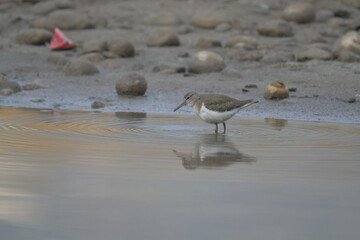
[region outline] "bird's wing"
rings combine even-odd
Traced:
[[[248,100],[242,100],[244,101],[239,100],[223,95],[211,95],[206,94],[202,95],[202,97],[205,101],[206,102],[205,107],[211,110],[216,111],[222,112],[231,110],[235,108],[240,108],[248,104],[253,102],[253,100],[252,99]]]

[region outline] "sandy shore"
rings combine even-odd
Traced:
[[[259,104],[243,110],[240,114],[247,117],[296,119],[318,121],[332,121],[360,123],[360,73],[359,62],[342,62],[334,58],[327,61],[314,59],[307,61],[298,61],[297,54],[307,47],[318,42],[303,42],[297,33],[309,30],[320,31],[326,29],[334,34],[322,34],[320,43],[332,49],[336,41],[353,27],[353,23],[360,14],[360,10],[339,1],[311,1],[318,15],[320,10],[327,10],[333,13],[340,9],[350,14],[347,18],[334,16],[306,24],[289,23],[294,30],[294,35],[289,37],[269,37],[260,35],[255,29],[264,22],[281,18],[281,13],[289,1],[224,1],[172,1],[77,1],[71,10],[91,17],[95,27],[90,29],[64,30],[65,34],[79,45],[77,49],[61,52],[69,61],[82,55],[82,45],[88,41],[96,39],[105,41],[119,36],[133,44],[136,56],[129,58],[107,58],[93,63],[99,71],[99,74],[88,76],[70,76],[65,74],[62,65],[57,65],[47,61],[51,51],[45,46],[34,46],[15,43],[16,36],[40,17],[46,18],[48,14],[34,14],[35,5],[28,3],[19,3],[0,1],[0,17],[4,20],[0,28],[0,72],[10,81],[16,82],[22,86],[31,83],[39,83],[43,88],[32,90],[25,90],[8,96],[0,94],[0,105],[5,106],[86,110],[94,110],[90,107],[94,101],[102,101],[106,107],[97,110],[114,112],[121,111],[163,113],[171,113],[186,92],[194,90],[205,93],[222,93],[241,99],[253,98],[260,100]],[[195,46],[200,37],[207,37],[220,41],[223,46],[227,39],[237,35],[252,36],[258,43],[257,49],[245,50],[246,59],[238,49],[215,46],[206,49],[217,53],[222,56],[228,69],[235,70],[230,74],[222,72],[186,75],[170,71],[157,72],[153,69],[165,62],[185,66],[189,56],[204,49]],[[157,24],[150,24],[144,21],[147,15],[161,12],[168,12],[176,16],[177,22],[165,25],[175,31],[180,41],[180,46],[172,47],[147,47],[147,36],[153,31],[164,26]],[[145,97],[119,97],[116,93],[115,84],[122,76],[135,72],[143,75],[149,84]],[[226,16],[231,24],[228,30],[196,28],[189,21],[195,13],[204,10]],[[289,98],[281,100],[265,100],[263,96],[265,87],[272,82],[281,80],[290,88],[296,88],[296,92],[290,92]],[[281,55],[293,54],[293,59],[282,61]],[[263,61],[270,53],[278,57],[271,61]],[[246,84],[256,84],[258,88],[250,88],[243,92]],[[185,108],[178,113],[190,113],[191,109]],[[261,56],[250,58],[251,54]]]

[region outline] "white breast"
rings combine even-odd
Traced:
[[[199,117],[206,122],[211,123],[221,123],[229,119],[237,113],[241,108],[239,108],[224,112],[218,112],[207,109],[203,103],[198,113]]]

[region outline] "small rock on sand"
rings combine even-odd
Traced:
[[[293,36],[293,30],[291,26],[286,22],[282,20],[273,20],[260,24],[257,30],[260,35],[272,37],[288,37]]]
[[[63,69],[66,75],[75,76],[79,76],[94,75],[99,73],[99,71],[95,65],[88,61],[81,59],[78,58],[78,59],[73,60],[66,64]]]
[[[217,47],[221,47],[221,42],[218,40],[216,40],[210,37],[202,37],[197,41],[196,46],[198,48],[208,48]]]
[[[102,102],[98,101],[94,101],[91,106],[91,108],[95,109],[104,108],[105,106],[106,105]]]
[[[62,66],[66,64],[67,62],[68,64],[68,58],[62,53],[55,52],[51,52],[48,57],[47,60],[50,63],[58,65],[62,65]]]
[[[218,72],[222,71],[226,66],[226,65],[222,57],[216,53],[209,51],[202,51],[195,53],[189,60],[188,64],[189,70],[189,72],[194,73],[201,73]]]
[[[209,29],[213,29],[217,27],[218,25],[229,22],[228,21],[228,19],[224,16],[220,14],[212,12],[198,12],[192,17],[191,24],[196,27]]]
[[[292,3],[287,6],[284,10],[282,14],[282,18],[288,21],[292,21],[298,23],[309,23],[314,21],[315,19],[315,12],[314,8],[315,8],[312,4],[303,2],[295,2],[297,3]]]
[[[82,59],[92,62],[99,62],[104,60],[105,59],[103,55],[101,53],[95,52],[91,52],[80,56],[79,58]]]
[[[225,47],[246,48],[244,49],[253,49],[257,48],[258,44],[255,38],[247,36],[239,35],[231,37],[225,42]]]
[[[135,49],[133,45],[129,42],[120,38],[115,38],[117,39],[113,39],[108,42],[108,47],[109,51],[116,55],[116,56],[124,58],[133,57],[135,54]]]
[[[75,7],[73,2],[72,2],[68,0],[57,0],[55,1],[47,1],[38,3],[32,7],[32,12],[35,14],[44,14],[44,15],[56,10],[63,9],[70,9]]]
[[[94,24],[88,16],[72,10],[59,10],[52,12],[48,15],[47,20],[47,27],[52,30],[55,26],[63,30],[77,30],[94,28]]]
[[[16,36],[16,41],[21,44],[34,45],[43,45],[47,42],[51,42],[50,41],[52,37],[52,33],[51,32],[47,30],[34,28],[30,28],[22,31]]]
[[[298,62],[299,61],[318,60],[330,60],[333,58],[333,54],[330,52],[320,48],[313,47],[309,47],[301,50],[296,54]]]
[[[146,43],[148,47],[159,47],[174,46],[178,46],[180,45],[180,41],[179,39],[173,30],[169,28],[164,28],[156,30],[150,34],[147,40],[147,43]]]
[[[13,90],[8,88],[3,88],[5,89],[0,89],[0,93],[1,95],[5,95],[8,96],[13,94]]]
[[[282,81],[275,81],[268,85],[265,90],[264,97],[266,99],[283,99],[288,97],[289,95],[289,91],[288,89]]]
[[[338,59],[338,60],[343,61],[349,62],[352,61],[358,61],[359,58],[360,60],[360,34],[355,31],[352,31],[347,33],[342,37],[335,43],[333,52]]]
[[[21,87],[17,82],[11,81],[0,81],[0,90],[5,89],[9,89],[14,93],[20,92],[21,91]]]
[[[145,78],[141,75],[134,73],[133,74],[129,74],[124,76],[119,80],[117,81],[116,86],[116,91],[118,95],[140,96],[144,95],[147,89],[147,82]]]
[[[108,47],[107,44],[108,43],[104,40],[100,40],[94,39],[93,40],[87,41],[83,44],[82,49],[82,51],[83,53],[98,52],[106,51]]]

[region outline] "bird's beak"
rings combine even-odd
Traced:
[[[178,110],[179,108],[183,107],[186,103],[186,101],[183,101],[179,106],[174,109],[174,112]]]

